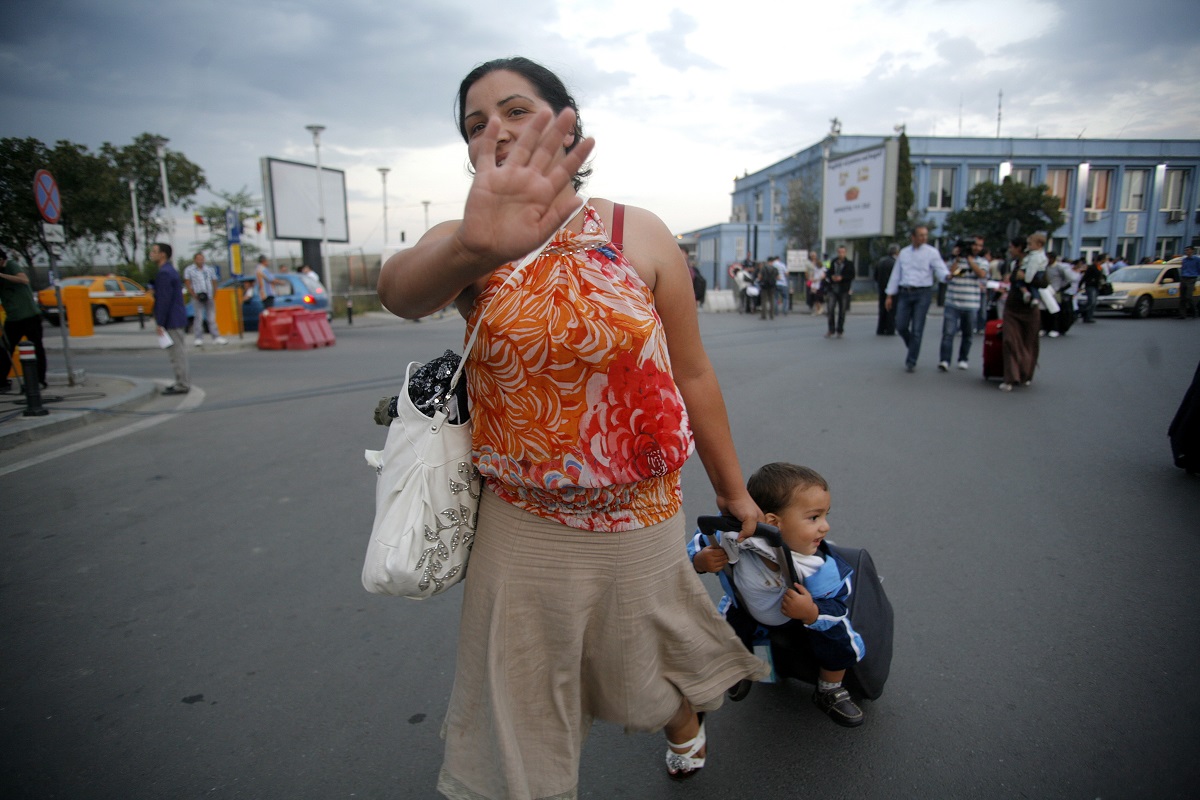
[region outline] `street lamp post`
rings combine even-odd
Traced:
[[[321,277],[324,279],[327,291],[331,291],[333,286],[332,278],[328,271],[326,254],[327,244],[327,229],[325,211],[323,200],[322,171],[320,153],[320,135],[326,126],[314,124],[305,127],[312,135],[316,156],[319,217],[322,235],[321,243]]]
[[[126,178],[129,187],[131,203],[134,232],[133,246],[131,247],[134,263],[141,267],[145,261],[145,252],[139,253],[139,242],[144,250],[144,242],[140,222],[136,188],[136,179],[132,178]]]
[[[429,226],[429,211],[430,201],[426,200],[427,201],[422,201],[424,208],[424,228],[427,233]]]
[[[165,159],[165,144],[170,140],[160,136],[152,139],[156,149],[156,155],[160,171],[164,209],[164,214],[166,218],[168,242],[174,251],[175,246],[174,237],[174,221],[170,209],[171,208],[169,187]]]
[[[384,167],[379,167],[378,170],[380,172],[382,180],[383,202],[383,243],[386,248],[388,235],[387,224],[387,175],[391,169]]]

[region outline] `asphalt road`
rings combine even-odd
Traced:
[[[890,682],[861,729],[839,729],[814,709],[802,683],[756,687],[748,699],[709,717],[710,766],[681,786],[664,777],[662,737],[597,724],[584,750],[581,798],[1153,798],[1192,797],[1200,775],[1198,594],[1200,483],[1172,467],[1165,430],[1200,358],[1200,323],[1108,317],[1042,345],[1042,367],[1033,388],[1004,394],[979,378],[979,341],[969,373],[935,371],[938,318],[931,318],[921,365],[907,375],[899,339],[875,337],[873,316],[851,315],[845,340],[823,340],[824,320],[792,315],[771,323],[735,314],[708,314],[701,327],[727,397],[743,469],[784,458],[818,468],[833,485],[833,541],[870,548],[896,610],[896,646]],[[358,576],[373,513],[374,476],[361,455],[385,438],[370,417],[377,399],[396,390],[405,363],[461,344],[461,322],[450,319],[337,329],[337,346],[317,351],[205,353],[193,358],[193,380],[206,394],[199,407],[161,423],[0,477],[0,795],[7,798],[432,798],[442,750],[438,732],[451,686],[459,591],[421,603],[367,595]],[[160,351],[75,354],[87,371],[168,379],[169,365]],[[124,414],[92,427],[0,453],[1,468],[143,418]],[[685,469],[685,508],[690,518],[714,510],[701,467],[694,458]],[[162,397],[140,412],[171,411],[179,401]]]

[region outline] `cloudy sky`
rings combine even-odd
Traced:
[[[123,145],[142,132],[158,133],[204,170],[212,188],[261,194],[259,157],[314,161],[309,123],[323,123],[322,162],[346,171],[352,247],[378,253],[383,236],[380,166],[388,166],[389,239],[420,236],[428,200],[430,224],[458,216],[469,184],[464,147],[454,127],[453,98],[460,80],[477,62],[521,53],[560,73],[580,102],[585,130],[597,139],[590,193],[651,208],[677,233],[728,219],[733,177],[762,168],[821,139],[836,115],[847,134],[887,134],[900,122],[914,135],[996,136],[997,92],[1004,91],[1002,135],[1078,138],[1200,138],[1200,4],[1193,0],[839,0],[722,0],[516,0],[489,4],[473,0],[213,0],[184,3],[177,0],[7,0],[0,11],[0,135]],[[180,223],[181,246],[192,225]]]

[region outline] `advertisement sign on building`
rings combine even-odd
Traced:
[[[826,237],[832,239],[855,238],[893,235],[895,226],[895,204],[898,146],[897,140],[888,140],[883,145],[829,159],[826,166],[822,207],[823,227]]]

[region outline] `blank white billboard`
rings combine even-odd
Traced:
[[[268,234],[272,239],[291,240],[322,240],[321,216],[317,185],[317,167],[313,165],[265,157],[261,161],[264,204]],[[330,242],[349,243],[347,198],[344,171],[321,166],[321,178],[326,224],[325,238]]]

